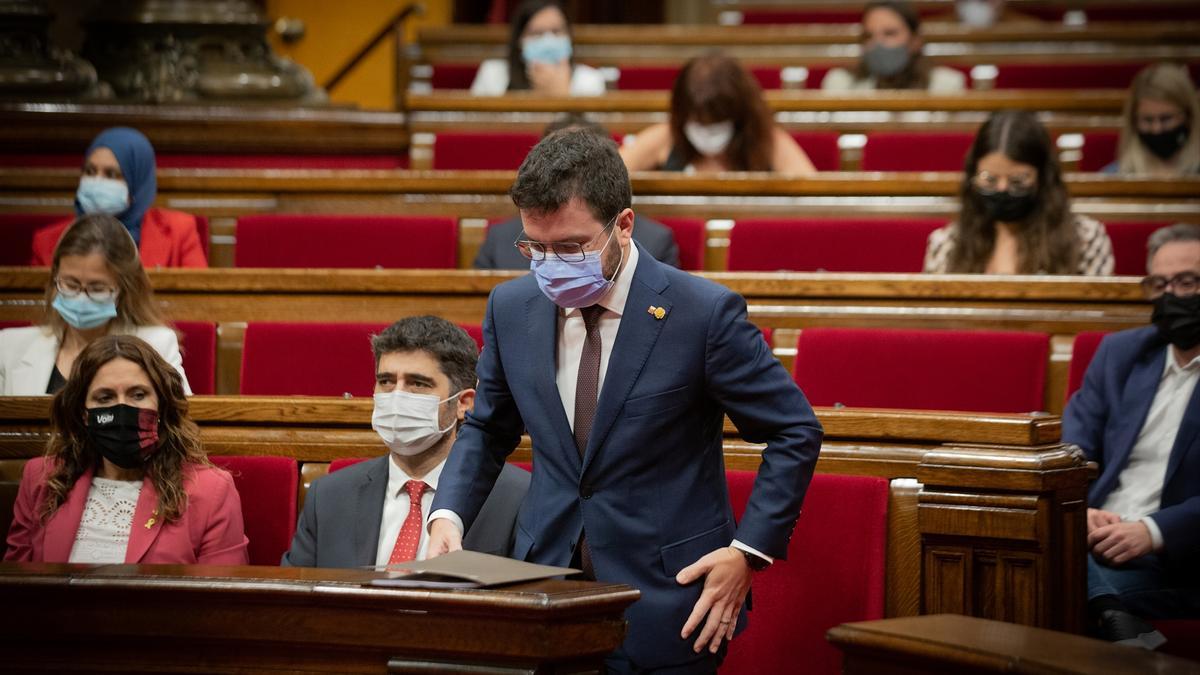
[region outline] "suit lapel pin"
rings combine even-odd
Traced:
[[[666,310],[661,307],[656,307],[651,305],[648,309],[648,313],[653,316],[656,320],[660,320],[664,318],[666,314]]]
[[[145,524],[145,528],[147,529],[151,529],[157,520],[153,517],[150,517]]]

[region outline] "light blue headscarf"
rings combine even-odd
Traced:
[[[146,212],[154,202],[157,190],[155,157],[154,150],[148,139],[140,132],[130,127],[114,127],[102,131],[93,141],[85,153],[85,161],[97,148],[104,147],[109,149],[115,156],[129,190],[130,204],[126,210],[116,215],[139,245],[142,222]],[[77,216],[85,215],[80,203],[76,199],[75,208]]]

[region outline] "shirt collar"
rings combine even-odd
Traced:
[[[392,497],[396,497],[404,491],[404,485],[413,478],[400,468],[395,460],[389,455],[388,460],[389,472],[387,494]],[[436,492],[441,473],[447,460],[443,459],[421,479],[432,490]]]
[[[1180,376],[1185,376],[1200,371],[1200,356],[1195,357],[1191,361],[1180,367],[1176,355],[1179,349],[1173,345],[1169,345],[1166,361],[1164,368],[1163,377],[1172,374]]]
[[[634,274],[639,258],[638,248],[632,239],[629,245],[629,252],[628,259],[624,261],[611,289],[596,303],[618,316],[623,316],[624,310],[631,286]],[[567,316],[579,312],[579,308],[562,308],[562,315]]]

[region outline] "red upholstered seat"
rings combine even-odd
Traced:
[[[807,218],[803,219],[752,219],[736,220],[730,234],[728,265],[729,271],[775,271],[779,270],[849,272],[921,272],[928,234],[944,224],[944,220],[907,218],[880,219]]]
[[[193,393],[199,395],[212,395],[215,391],[216,346],[217,342],[216,325],[211,322],[180,321],[173,324],[181,336],[180,347],[183,358],[183,366]]]
[[[28,266],[32,257],[32,242],[34,233],[41,228],[64,219],[64,214],[31,214],[8,213],[0,215],[0,266]]]
[[[17,327],[23,327],[32,325],[31,322],[23,321],[0,321],[0,330]]]
[[[282,556],[290,545],[297,520],[297,498],[299,471],[297,461],[291,458],[274,456],[211,456],[211,462],[231,473],[241,500],[245,533],[249,541],[248,548],[250,564],[278,566]]]
[[[810,10],[798,9],[769,9],[747,8],[742,11],[742,21],[743,25],[759,24],[851,24],[859,22],[862,14],[861,9],[833,10],[814,9]]]
[[[352,216],[283,214],[246,216],[238,219],[236,236],[235,263],[237,267],[289,268],[421,268],[452,269],[457,267],[457,220],[452,217],[417,216]]]
[[[464,329],[475,342],[480,350],[482,351],[484,345],[482,327],[480,324],[458,324],[460,328]]]
[[[754,576],[748,628],[732,641],[721,672],[725,674],[795,673],[832,674],[841,672],[841,653],[824,639],[827,630],[842,623],[883,618],[884,609],[888,484],[884,478],[819,474],[813,477],[785,561],[780,561]],[[735,516],[741,519],[756,473],[748,471],[727,471],[727,480]]]
[[[541,139],[538,133],[502,132],[438,132],[434,139],[432,167],[437,170],[517,170],[530,149]]]
[[[659,66],[627,65],[621,67],[617,87],[621,90],[671,90],[682,66]],[[748,68],[763,90],[777,90],[782,88],[781,70],[780,66],[759,66]]]
[[[1194,619],[1178,619],[1174,620],[1157,620],[1152,622],[1157,629],[1167,638],[1167,643],[1161,647],[1160,651],[1172,655],[1200,662],[1200,620]]]
[[[1114,131],[1095,131],[1083,133],[1083,144],[1079,164],[1079,170],[1085,172],[1098,172],[1114,161],[1117,157],[1119,137],[1119,132]]]
[[[865,171],[963,171],[965,157],[974,139],[974,134],[966,132],[871,132],[863,151],[861,167]]]
[[[839,404],[858,407],[899,408],[1011,413],[1042,410],[1050,337],[1044,333],[1018,332],[812,328],[802,330],[796,347],[795,378],[814,406],[829,406]]]
[[[361,154],[339,154],[331,155],[297,154],[170,154],[157,156],[158,169],[185,168],[275,169],[332,169],[391,170],[404,169],[409,166],[408,157],[400,154],[375,155]]]
[[[430,79],[431,88],[436,90],[455,89],[459,90],[470,89],[480,66],[476,63],[456,63],[450,64],[442,63],[432,65],[432,73]]]
[[[339,323],[249,323],[245,331],[240,390],[243,395],[283,395],[342,396],[347,393],[361,397],[371,397],[375,379],[374,362],[369,336],[383,330],[390,324]]]
[[[836,132],[800,132],[792,131],[791,135],[800,146],[818,171],[839,171],[841,166],[841,157],[838,142],[840,134]]]
[[[680,265],[681,269],[692,271],[698,271],[704,268],[706,234],[705,225],[705,220],[700,218],[676,217],[654,218],[671,229],[678,248]]]
[[[328,473],[332,473],[361,462],[368,460],[372,458],[339,458],[332,461],[331,462],[328,469]]]
[[[773,340],[773,328],[768,326],[761,326],[760,329],[767,344],[769,348],[773,348],[774,345]]]
[[[1144,276],[1147,271],[1147,240],[1153,232],[1170,224],[1162,221],[1114,221],[1105,223],[1105,228],[1112,242],[1114,258],[1114,273],[1118,275]]]
[[[998,89],[1122,89],[1129,87],[1135,75],[1148,64],[1143,62],[1062,63],[1005,63],[999,65],[994,87]],[[1193,63],[1189,67],[1195,79],[1198,70]]]
[[[1092,331],[1078,333],[1073,340],[1066,395],[1067,401],[1082,384],[1086,371],[1101,341],[1108,332]]]

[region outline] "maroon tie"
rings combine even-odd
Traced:
[[[584,458],[592,427],[598,399],[602,341],[598,323],[605,310],[602,306],[594,305],[581,309],[586,329],[586,335],[581,354],[577,379],[574,413],[573,434],[581,460]],[[586,540],[586,533],[582,533],[579,544],[580,548],[580,561],[586,578],[595,579],[590,550]]]
[[[406,518],[399,533],[389,560],[389,564],[396,564],[415,560],[418,551],[423,524],[422,503],[422,497],[428,486],[424,481],[411,480],[406,482],[404,486],[410,498],[410,507]]]

